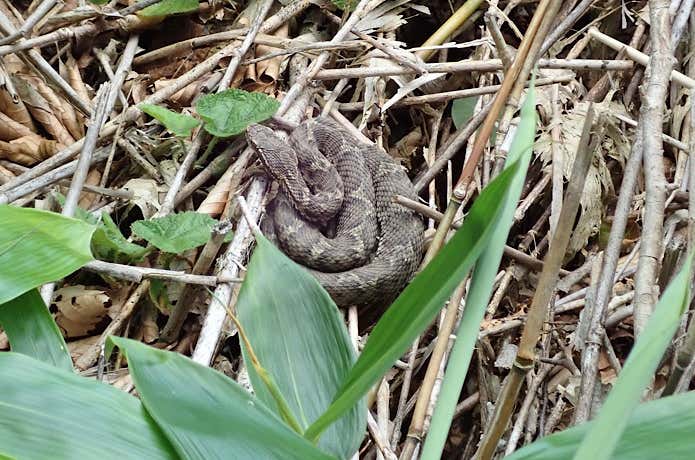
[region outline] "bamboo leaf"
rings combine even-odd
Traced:
[[[179,458],[159,428],[147,414],[138,400],[115,388],[74,374],[14,352],[2,352],[0,356],[0,427],[0,458],[4,455],[18,459],[46,460],[73,459],[123,460],[127,459],[174,460]]]
[[[622,434],[632,413],[639,403],[644,390],[651,381],[662,357],[672,339],[690,299],[690,284],[692,277],[693,254],[689,254],[682,268],[669,284],[656,306],[643,332],[638,337],[614,386],[591,428],[587,433],[575,454],[574,459],[579,460],[588,458],[597,459],[609,459],[617,448]]]
[[[244,328],[254,351],[264,369],[268,371],[304,430],[327,409],[356,359],[345,325],[335,304],[316,279],[286,256],[262,236],[258,236],[256,248],[249,264],[246,278],[240,292],[237,307],[240,322]],[[366,405],[362,400],[324,433],[319,442],[319,448],[343,458],[349,458],[359,447],[366,427]],[[280,414],[274,399],[251,366],[247,366],[255,392],[260,400]],[[248,350],[243,346],[245,360],[248,364]]]
[[[33,209],[23,208],[0,204],[0,220],[2,227],[0,234],[0,305],[42,284],[59,279],[73,272],[92,259],[90,248],[90,239],[95,227],[79,220],[65,217],[55,213]]]
[[[659,458],[670,459],[690,459],[695,448],[695,437],[691,435],[695,430],[695,393],[690,392],[640,404],[627,420],[625,428],[611,457],[612,460],[651,460]],[[568,459],[572,457],[588,431],[595,428],[596,422],[589,422],[543,438],[507,456],[504,460],[549,460]]]
[[[288,459],[331,459],[281,422],[272,412],[235,382],[219,372],[196,363],[178,353],[162,351],[133,340],[117,337],[109,337],[109,346],[117,345],[127,355],[130,372],[145,407],[183,458],[190,459],[249,459],[253,458]]]
[[[509,185],[518,170],[519,164],[515,162],[488,185],[475,202],[463,225],[449,242],[418,276],[417,275],[386,312],[377,324],[369,338],[361,355],[329,408],[304,434],[309,439],[315,439],[323,430],[353,407],[407,349],[418,334],[422,332],[433,319],[457,285],[464,278],[489,242],[504,202],[504,196]]]
[[[517,204],[522,191],[527,170],[531,157],[536,128],[535,97],[532,79],[532,84],[521,110],[521,119],[507,157],[508,163],[520,160],[520,166],[504,198],[504,206],[489,244],[479,259],[472,276],[464,310],[456,335],[456,341],[453,347],[426,440],[422,452],[422,458],[440,458],[450,428],[451,422],[468,369],[477,338],[481,322],[488,304],[500,263],[509,231],[512,225]]]
[[[11,345],[11,349],[15,352],[23,354],[65,370],[72,371],[72,361],[63,337],[48,309],[37,289],[32,289],[0,306],[0,324],[6,333]]]

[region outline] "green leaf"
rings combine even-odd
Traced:
[[[499,268],[508,234],[513,222],[518,201],[521,195],[527,170],[531,157],[536,128],[535,93],[532,80],[531,88],[521,110],[521,118],[507,157],[507,165],[520,160],[520,166],[504,198],[504,208],[497,221],[496,228],[488,246],[479,258],[472,276],[466,299],[466,305],[456,334],[457,338],[453,346],[427,437],[422,450],[421,458],[441,458],[442,453],[475,346],[480,326],[488,304]]]
[[[695,392],[689,392],[641,404],[635,410],[626,420],[627,424],[611,457],[612,460],[691,459],[695,450],[695,412]],[[589,422],[540,439],[506,457],[505,460],[555,460],[572,458],[580,443],[587,432],[595,427],[595,422]]]
[[[201,118],[205,121],[204,127],[207,132],[215,136],[222,138],[240,134],[251,124],[260,122],[270,118],[277,110],[280,104],[277,100],[261,93],[244,91],[239,89],[230,89],[219,93],[202,96],[197,103],[196,109]]]
[[[262,367],[269,372],[300,425],[304,430],[327,409],[356,359],[344,322],[334,302],[314,277],[287,257],[260,234],[237,302],[239,320]],[[359,447],[366,428],[366,405],[362,400],[350,412],[327,430],[320,439],[319,448],[342,458],[349,458]],[[280,415],[279,407],[251,365],[247,365],[255,393],[261,401]],[[245,362],[250,363],[247,349],[243,347]]]
[[[690,301],[690,284],[692,277],[693,252],[687,257],[683,267],[669,284],[656,306],[643,331],[638,337],[614,386],[591,427],[575,454],[574,459],[609,459],[617,447],[622,433],[632,412],[639,403],[644,390],[652,380],[655,372],[680,323],[682,315]]]
[[[29,290],[48,282],[57,280],[73,272],[89,261],[93,259],[89,245],[90,239],[95,227],[79,220],[65,217],[55,213],[0,204],[0,220],[2,227],[0,234],[0,305]]]
[[[358,0],[331,0],[331,1],[335,6],[344,11],[351,11],[354,9],[358,2]]]
[[[479,96],[474,96],[454,100],[452,104],[451,113],[452,119],[456,129],[460,129],[467,124],[474,114],[476,104],[478,103]]]
[[[162,106],[151,104],[139,104],[138,108],[157,120],[164,125],[166,129],[178,137],[187,137],[191,135],[192,130],[200,124],[200,121],[193,117],[188,115],[178,113],[170,110]]]
[[[136,262],[141,260],[149,251],[149,249],[130,242],[125,238],[118,227],[108,214],[102,214],[101,222],[97,228],[92,238],[92,248],[96,257],[101,260],[121,263]]]
[[[175,460],[179,458],[170,444],[136,398],[105,384],[84,378],[14,352],[2,352],[0,356],[0,423],[0,453],[20,459],[44,460],[67,459],[97,459],[104,460],[149,459]]]
[[[475,202],[462,226],[448,243],[420,274],[416,276],[386,312],[375,327],[368,340],[362,353],[330,408],[307,430],[306,437],[313,440],[330,424],[351,408],[411,345],[416,336],[428,326],[456,287],[466,275],[487,245],[497,225],[497,221],[504,204],[504,196],[519,167],[519,161],[512,164],[487,186]]]
[[[145,8],[138,12],[138,15],[144,17],[153,17],[166,16],[176,14],[192,12],[197,10],[199,6],[199,0],[163,0],[160,2]]]
[[[61,333],[37,289],[32,289],[0,306],[0,324],[7,334],[12,350],[66,370],[72,371],[72,361],[66,345]]]
[[[111,336],[108,345],[116,345],[127,354],[130,372],[144,405],[149,413],[159,424],[180,455],[187,459],[240,459],[263,458],[292,459],[331,459],[277,419],[274,414],[235,382],[219,372],[196,363],[180,354],[159,350],[129,339]]]
[[[76,207],[73,217],[89,224],[93,225],[97,225],[99,222],[99,216],[91,213],[79,207]],[[65,201],[65,196],[59,192],[55,192],[52,194],[61,207],[64,207]]]
[[[203,245],[210,239],[212,230],[218,222],[208,215],[191,211],[181,213],[171,214],[164,217],[137,221],[131,225],[132,232],[147,241],[154,246],[163,251],[176,254]]]

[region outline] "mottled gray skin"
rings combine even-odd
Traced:
[[[268,172],[281,185],[278,195],[268,207],[268,217],[263,226],[264,230],[288,256],[308,269],[320,282],[339,306],[384,306],[394,299],[412,277],[421,260],[424,225],[418,215],[394,202],[393,197],[400,194],[416,200],[416,194],[410,181],[398,163],[377,147],[364,145],[332,120],[323,117],[303,123],[292,132],[288,141],[281,139],[271,129],[258,125],[250,125],[246,136]]]

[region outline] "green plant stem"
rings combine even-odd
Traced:
[[[212,137],[205,151],[201,157],[200,157],[196,163],[196,165],[200,165],[204,164],[210,154],[218,142],[219,142],[220,138],[216,136],[212,136]]]
[[[592,103],[587,110],[587,114],[574,163],[571,177],[564,200],[556,231],[550,244],[549,252],[545,259],[543,268],[522,335],[517,355],[512,369],[506,379],[489,427],[486,431],[475,458],[482,460],[488,460],[494,455],[497,445],[507,426],[525,375],[534,365],[536,344],[541,333],[548,310],[549,303],[554,292],[559,270],[562,264],[573,226],[588,169],[591,163],[593,150],[589,143],[594,115]],[[592,145],[598,142],[597,136]]]

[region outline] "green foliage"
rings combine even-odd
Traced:
[[[147,241],[154,246],[163,251],[176,254],[205,244],[210,238],[212,229],[219,222],[208,215],[191,211],[181,213],[171,214],[164,217],[137,221],[131,225],[132,232]],[[231,232],[226,238],[231,238]]]
[[[627,424],[611,457],[612,460],[691,459],[695,450],[695,438],[692,434],[695,430],[695,392],[687,392],[638,405],[632,415],[626,418]],[[588,422],[545,437],[507,456],[504,460],[552,460],[572,458],[586,433],[596,426],[596,422]]]
[[[487,245],[496,226],[507,188],[518,171],[518,161],[504,171],[485,188],[471,209],[462,226],[448,243],[421,273],[417,275],[386,312],[374,328],[360,356],[330,408],[306,431],[308,439],[314,439],[333,422],[353,407],[407,349],[418,334],[422,332],[432,320],[456,287],[466,275]]]
[[[144,17],[157,17],[190,12],[198,10],[199,4],[199,0],[163,0],[160,2],[145,8],[138,12],[138,15]]]
[[[503,209],[496,223],[496,228],[488,246],[479,258],[472,276],[466,299],[466,305],[456,334],[457,338],[452,350],[427,438],[422,450],[422,458],[440,458],[455,410],[467,373],[478,335],[479,328],[489,301],[504,249],[513,220],[519,198],[522,192],[527,169],[531,159],[536,125],[534,81],[521,109],[521,119],[507,158],[507,165],[520,161],[519,170],[510,185],[504,199]]]
[[[467,124],[469,120],[473,117],[475,109],[479,96],[475,96],[473,97],[468,97],[454,100],[452,103],[451,112],[452,119],[456,129],[460,129]]]
[[[179,354],[155,349],[139,342],[118,337],[110,337],[110,346],[116,345],[125,352],[128,358],[130,372],[142,401],[147,410],[160,426],[181,456],[186,459],[237,458],[331,459],[285,425],[257,399],[252,396],[235,382],[219,372],[198,364]]]
[[[591,427],[574,456],[576,460],[588,458],[597,459],[609,459],[617,447],[623,430],[626,426],[630,415],[640,402],[642,394],[653,378],[655,372],[680,323],[682,315],[690,301],[690,285],[692,278],[693,254],[690,254],[681,270],[668,285],[643,331],[638,337],[614,386]]]
[[[22,208],[6,205],[0,205],[0,220],[2,227],[0,234],[0,305],[44,283],[57,280],[73,272],[89,261],[93,259],[89,246],[89,242],[95,227],[79,220],[65,217],[55,213],[33,209]]]
[[[72,459],[122,460],[126,459],[175,460],[179,458],[161,431],[144,410],[138,399],[108,385],[85,378],[14,352],[2,352],[0,356],[0,427],[0,458],[3,454],[19,459],[45,460]],[[171,400],[170,404],[175,407],[176,401]]]
[[[277,387],[304,430],[327,409],[355,361],[356,357],[342,318],[333,301],[312,275],[288,258],[260,234],[237,302],[238,316],[260,363],[273,377]],[[361,400],[351,411],[328,429],[319,440],[320,449],[347,459],[359,448],[366,425],[366,404]],[[260,400],[279,415],[282,415],[273,396],[267,389],[254,369],[249,364],[248,368],[255,393]],[[247,349],[243,347],[245,362],[250,363]]]
[[[36,359],[72,372],[72,361],[66,345],[61,333],[37,289],[32,289],[0,306],[0,324],[7,335],[13,351]]]
[[[197,103],[196,108],[198,114],[205,121],[204,128],[208,133],[221,138],[228,137],[242,133],[248,125],[266,120],[276,112],[280,103],[275,99],[261,93],[244,91],[239,89],[230,89],[219,93],[202,96]]]
[[[166,129],[176,136],[182,138],[189,137],[193,129],[199,125],[200,121],[193,117],[188,115],[178,113],[170,110],[162,106],[151,104],[139,104],[138,108],[157,120],[166,127]]]
[[[358,0],[331,0],[331,1],[335,6],[341,10],[346,11],[352,11],[358,3]]]
[[[96,257],[101,260],[120,263],[136,262],[141,260],[149,251],[149,249],[128,241],[123,235],[118,227],[108,214],[102,214],[101,221],[96,230],[92,238],[92,249]]]

